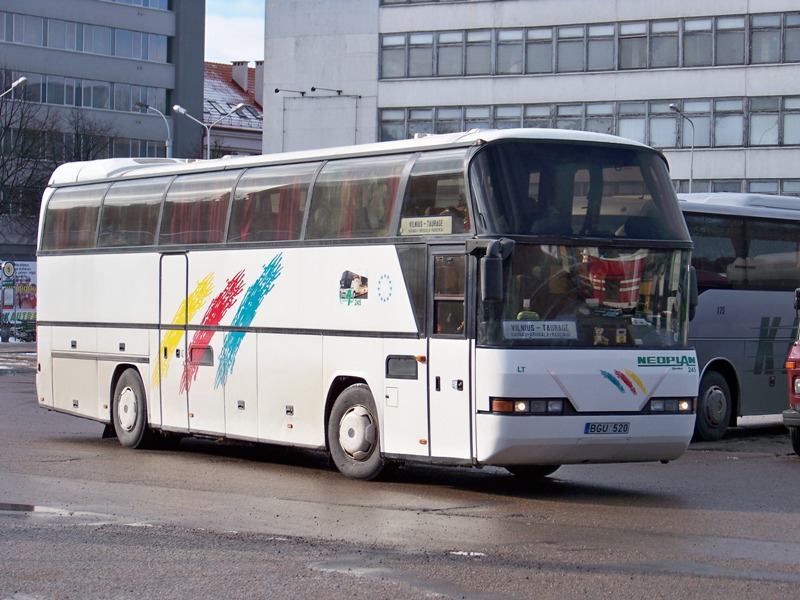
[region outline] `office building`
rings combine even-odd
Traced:
[[[800,7],[795,0],[680,0],[664,3],[629,0],[362,0],[266,2],[265,151],[278,151],[321,145],[407,138],[419,133],[442,133],[476,128],[551,127],[588,130],[625,136],[662,149],[670,162],[677,190],[687,191],[746,191],[800,195],[800,44]]]

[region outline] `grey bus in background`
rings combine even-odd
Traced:
[[[739,193],[705,193],[701,194],[677,194],[694,244],[692,264],[696,271],[699,295],[699,304],[689,329],[689,341],[696,349],[701,375],[694,439],[710,441],[719,439],[743,416],[780,414],[786,406],[786,374],[784,363],[788,349],[797,336],[798,319],[793,306],[794,290],[800,286],[800,197]]]

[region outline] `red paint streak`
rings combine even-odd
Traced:
[[[618,370],[615,370],[615,375],[631,390],[634,395],[639,395],[635,387],[629,378],[625,374]]]
[[[211,326],[218,325],[226,313],[236,302],[238,297],[244,289],[244,269],[228,281],[223,291],[211,301],[207,310],[202,319],[201,324]],[[189,352],[180,385],[180,393],[188,391],[196,378],[199,365],[188,361],[188,357],[192,357],[192,348],[207,346],[216,331],[210,330],[202,330],[195,333],[189,346]]]

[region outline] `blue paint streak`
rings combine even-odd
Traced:
[[[623,386],[616,377],[612,374],[604,370],[601,370],[600,373],[608,380],[617,387],[620,392],[624,394],[625,390]]]
[[[282,272],[282,254],[278,253],[264,268],[261,275],[251,287],[245,292],[240,305],[231,322],[231,326],[238,327],[246,327],[250,326],[262,302],[266,296],[274,287],[275,282]],[[219,364],[215,379],[215,389],[225,384],[229,375],[233,370],[237,354],[246,332],[232,332],[226,334],[221,352],[219,356]]]

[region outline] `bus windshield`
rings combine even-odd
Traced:
[[[689,252],[685,250],[554,245],[517,244],[505,264],[503,303],[483,302],[478,331],[478,344],[494,346],[609,347],[678,348],[686,345],[688,320],[683,288],[688,270]]]
[[[481,233],[501,235],[574,236],[598,238],[686,241],[690,238],[676,203],[665,162],[657,153],[643,148],[514,140],[491,144],[477,154],[470,167],[471,186],[479,203]]]

